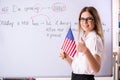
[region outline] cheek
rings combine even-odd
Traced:
[[[92,23],[90,24],[88,25],[90,25],[93,30],[95,26],[93,23]]]
[[[81,29],[85,24],[86,23],[81,22],[80,21]],[[87,23],[87,25],[88,25],[88,24]]]
[[[81,26],[82,24],[82,22],[78,22],[80,23]]]

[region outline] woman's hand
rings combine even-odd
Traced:
[[[64,59],[68,56],[65,52],[61,52],[60,55],[61,58]]]
[[[60,57],[69,63],[70,66],[72,62],[72,60],[65,52],[61,52],[60,55]]]
[[[83,39],[81,38],[77,45],[76,50],[77,48],[77,52],[81,52],[85,54],[85,53],[87,49],[87,48]]]

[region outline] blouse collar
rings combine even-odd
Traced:
[[[84,32],[82,38],[85,39],[86,39],[95,35],[96,35],[96,32],[94,30],[90,32],[88,33],[90,34],[86,35],[85,36]]]

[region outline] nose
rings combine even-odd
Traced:
[[[88,19],[86,19],[82,22],[86,24],[87,22],[88,24]]]

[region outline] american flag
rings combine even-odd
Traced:
[[[74,56],[76,53],[76,44],[75,43],[73,34],[71,28],[69,28],[68,32],[65,38],[61,48],[65,53],[72,57],[74,57]]]

